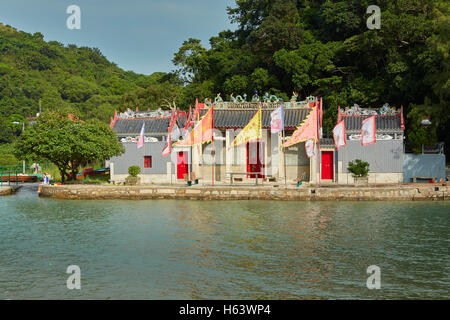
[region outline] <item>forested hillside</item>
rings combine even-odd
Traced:
[[[141,107],[158,108],[164,99],[170,99],[181,88],[168,82],[173,76],[162,73],[156,73],[150,76],[141,75],[120,69],[117,65],[107,60],[98,49],[72,45],[64,46],[56,41],[44,42],[42,33],[31,34],[19,31],[11,27],[0,24],[0,143],[10,142],[20,133],[22,126],[12,124],[13,121],[23,121],[25,117],[35,116],[41,103],[42,111],[55,110],[76,113],[82,118],[97,118],[103,121],[108,121],[116,108],[120,109]]]
[[[396,107],[404,106],[407,125],[407,141],[410,148],[418,152],[422,143],[445,141],[450,150],[450,119],[449,115],[450,81],[450,35],[449,2],[441,0],[353,0],[341,1],[319,0],[237,0],[235,5],[227,10],[236,27],[235,31],[224,31],[210,39],[210,48],[193,38],[186,40],[172,59],[177,69],[168,74],[158,73],[148,76],[125,71],[109,61],[96,49],[44,41],[41,33],[28,34],[0,24],[0,143],[11,141],[22,129],[11,122],[38,113],[40,100],[43,110],[59,110],[76,113],[82,118],[97,118],[107,122],[115,108],[156,108],[174,99],[180,108],[187,108],[196,99],[214,98],[219,91],[227,100],[231,94],[252,96],[256,89],[261,95],[266,92],[288,99],[293,91],[299,92],[302,99],[311,94],[324,97],[325,113],[325,132],[329,134],[335,124],[338,106],[347,107],[356,103],[363,107],[380,107],[387,102]],[[365,12],[370,4],[381,7],[381,30],[368,30],[366,22],[370,15]],[[421,120],[430,117],[432,125],[426,128],[421,125]]]
[[[387,102],[399,108],[403,103],[407,115],[408,145],[418,152],[421,144],[445,140],[450,150],[449,120],[450,76],[449,46],[450,26],[448,1],[430,0],[385,0],[371,1],[351,0],[341,1],[319,0],[302,1],[298,0],[237,0],[235,6],[228,9],[229,16],[238,27],[235,32],[225,31],[210,39],[211,49],[207,49],[196,39],[187,39],[172,60],[178,67],[178,73],[187,84],[186,91],[192,97],[213,97],[218,91],[224,96],[232,93],[252,95],[255,90],[263,93],[267,91],[288,99],[292,91],[298,91],[302,98],[311,94],[324,97],[326,110],[324,123],[329,134],[336,122],[337,108],[351,106],[356,103],[363,107],[380,107]],[[378,5],[381,9],[381,30],[369,30],[366,23],[370,15],[365,12],[369,5]],[[430,116],[433,125],[427,129],[420,126],[421,120]]]

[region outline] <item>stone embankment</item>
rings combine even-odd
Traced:
[[[40,197],[50,197],[62,199],[85,200],[116,199],[138,200],[151,199],[175,199],[198,200],[275,200],[298,201],[370,201],[449,200],[450,187],[442,185],[398,185],[378,187],[350,187],[346,186],[320,187],[305,187],[295,188],[273,187],[237,187],[225,186],[207,187],[155,186],[125,186],[93,185],[43,186]]]
[[[3,196],[10,195],[18,190],[21,187],[13,186],[15,187],[9,186],[1,186],[0,189],[0,196]]]
[[[11,187],[0,187],[0,196],[8,195],[11,194],[12,190],[11,191]]]

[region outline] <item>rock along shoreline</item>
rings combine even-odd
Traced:
[[[9,186],[4,186],[0,187],[0,196],[7,196],[12,194],[16,192],[20,187],[14,186],[15,187]]]
[[[198,186],[187,187],[183,186],[159,186],[155,185],[137,186],[91,185],[83,185],[43,186],[40,196],[60,199],[75,200],[111,200],[115,199],[132,200],[167,199],[194,200],[272,200],[295,201],[402,201],[449,200],[450,187],[441,185],[406,185],[367,187],[351,187],[345,186],[322,187],[306,186],[298,188],[272,187],[217,186],[213,188]]]

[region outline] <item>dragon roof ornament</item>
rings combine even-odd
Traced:
[[[341,115],[348,116],[367,116],[388,115],[390,116],[397,115],[400,111],[386,103],[380,108],[361,108],[358,104],[354,104],[354,106],[349,108],[341,109],[340,111]]]

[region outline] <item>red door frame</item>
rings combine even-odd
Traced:
[[[177,153],[177,179],[180,180],[184,179],[183,175],[188,173],[188,152],[183,151]]]
[[[334,152],[332,151],[322,151],[321,158],[322,159],[321,164],[321,179],[324,180],[334,180]]]
[[[258,172],[264,172],[264,158],[261,152],[264,148],[264,142],[257,141],[255,142],[248,142],[246,145],[247,173]],[[250,144],[256,144],[256,147],[252,147],[252,150],[254,153],[256,148],[256,159],[252,158],[257,161],[250,161]],[[256,175],[249,174],[248,173],[247,178],[256,178]],[[264,178],[264,174],[260,174],[259,173],[258,178]]]

